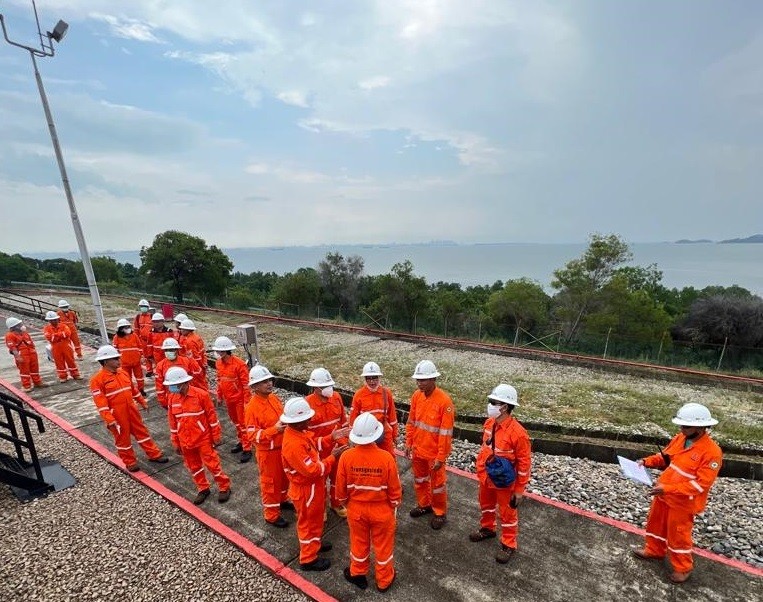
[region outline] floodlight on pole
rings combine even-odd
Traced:
[[[40,47],[36,48],[13,41],[9,38],[4,18],[0,12],[0,23],[5,41],[11,45],[28,51],[33,64],[35,77],[54,149],[66,197],[69,207],[71,218],[92,300],[101,337],[104,344],[108,344],[109,340],[99,292],[83,232],[74,201],[67,173],[52,114],[48,102],[40,73],[37,66],[36,58],[53,57],[55,53],[53,42],[59,43],[66,35],[69,25],[60,19],[52,31],[43,35],[40,26],[35,2],[32,0],[33,7],[40,40]]]

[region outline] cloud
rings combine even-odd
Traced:
[[[389,85],[391,81],[391,78],[386,76],[376,76],[366,79],[362,80],[358,82],[358,87],[364,90],[372,90],[385,87]]]
[[[152,24],[135,19],[120,17],[104,14],[93,13],[89,16],[96,20],[102,21],[108,24],[113,35],[122,38],[135,40],[140,42],[165,43],[154,34],[155,27]]]
[[[277,98],[287,104],[299,107],[306,108],[309,106],[308,102],[304,93],[300,91],[293,90],[278,93]]]

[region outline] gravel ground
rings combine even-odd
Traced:
[[[71,600],[186,601],[239,602],[246,599],[283,602],[309,599],[186,514],[106,462],[46,420],[46,434],[35,438],[42,456],[53,456],[74,475],[78,482],[74,487],[23,505],[18,502],[7,487],[0,487],[0,599],[54,602]]]

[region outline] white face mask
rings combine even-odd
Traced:
[[[333,386],[329,386],[322,389],[321,390],[321,394],[322,396],[327,398],[332,396],[334,391]]]
[[[489,403],[487,405],[487,414],[489,418],[497,418],[501,413],[501,407],[498,405],[493,405]]]
[[[125,328],[123,332],[126,334],[130,334],[132,333],[132,329],[130,328]]]
[[[175,360],[177,357],[177,352],[175,351],[165,351],[165,357],[170,360]]]
[[[27,327],[24,325],[22,325],[21,324],[20,329],[22,332],[26,332],[27,331]]]
[[[220,352],[216,351],[215,351],[213,355],[214,355],[215,359],[221,359],[222,356]]]

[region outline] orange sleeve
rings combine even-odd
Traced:
[[[99,374],[97,374],[90,380],[91,392],[96,406],[102,419],[103,419],[107,426],[116,422],[102,387],[101,379]]]

